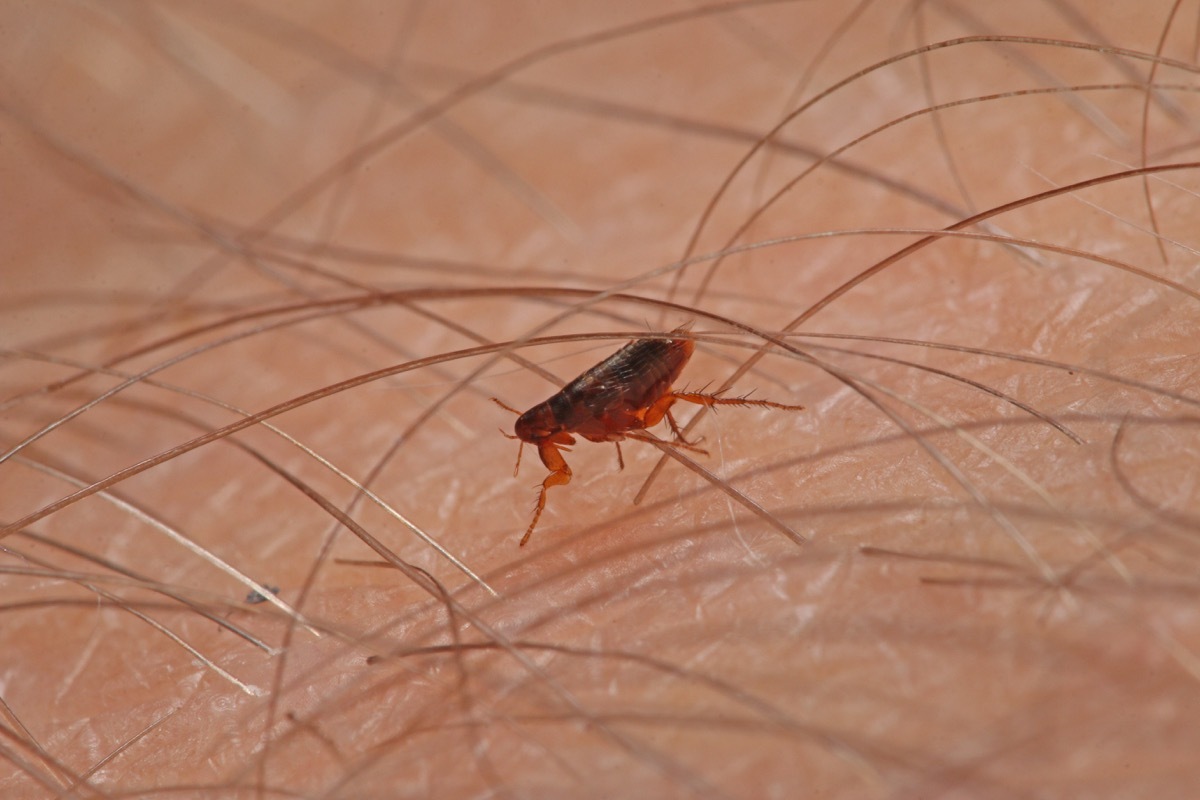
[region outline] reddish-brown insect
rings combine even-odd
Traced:
[[[685,441],[669,409],[678,400],[706,406],[726,405],[767,407],[788,410],[803,410],[803,406],[783,404],[744,397],[724,398],[716,394],[672,390],[672,386],[693,354],[695,343],[691,338],[649,338],[631,341],[614,354],[574,379],[554,396],[522,413],[493,398],[498,405],[518,415],[513,438],[536,446],[542,462],[551,472],[542,483],[532,521],[518,545],[525,546],[545,507],[548,488],[569,483],[573,475],[560,449],[576,443],[575,434],[593,442],[612,442],[616,444],[620,469],[624,466],[619,443],[626,438],[656,442],[661,440],[642,431],[657,424],[665,417],[674,437],[673,445],[708,454]],[[685,333],[689,325],[674,329],[671,334]],[[514,474],[520,469],[520,449]]]

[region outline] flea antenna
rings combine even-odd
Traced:
[[[519,416],[520,416],[521,412],[514,408],[506,404],[497,398],[495,397],[490,397],[491,401],[495,403],[504,409]]]

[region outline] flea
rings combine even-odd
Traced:
[[[804,407],[742,397],[725,398],[713,393],[671,390],[693,353],[696,342],[690,338],[649,338],[634,340],[570,382],[552,397],[522,413],[493,397],[493,402],[518,415],[512,438],[536,446],[542,462],[550,472],[541,484],[533,518],[518,546],[526,545],[545,507],[549,488],[570,483],[572,472],[562,454],[562,449],[576,443],[576,435],[593,442],[616,443],[619,466],[624,467],[619,442],[627,438],[652,442],[663,441],[642,431],[666,419],[674,438],[672,445],[707,454],[685,440],[670,410],[677,400],[710,407],[719,405],[752,406],[798,411]],[[671,331],[675,334],[686,332],[688,325]],[[519,449],[515,472],[519,470],[521,453]]]

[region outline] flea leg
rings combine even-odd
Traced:
[[[523,452],[524,441],[520,441],[519,444],[518,454],[515,466],[513,475],[515,479],[519,474],[519,469],[521,461],[521,457]]]
[[[673,431],[677,436],[679,432],[669,413],[670,406],[674,403],[676,398],[673,394],[669,393],[662,396],[646,408],[640,415],[643,428],[650,428],[656,425],[666,416],[669,420]]]
[[[706,451],[699,449],[686,439],[683,434],[670,410],[677,397],[674,393],[668,393],[660,398],[647,408],[643,416],[643,421],[646,428],[653,427],[665,417],[671,429],[675,442],[685,449],[690,449],[707,455]]]
[[[526,532],[520,541],[519,546],[523,547],[529,539],[546,505],[547,490],[553,486],[569,484],[572,473],[556,444],[552,441],[546,440],[538,444],[539,455],[543,463],[551,472],[544,480],[541,486],[533,518]]]
[[[492,396],[491,400],[502,408],[520,416],[520,412],[496,398]],[[521,441],[516,462],[513,473],[514,477],[518,476],[524,442]],[[507,438],[520,441],[518,437],[507,433],[501,429],[500,432]]]
[[[669,408],[667,408],[664,413],[670,427],[675,440],[685,445],[690,445],[691,443],[685,438]]]
[[[620,444],[618,440],[613,442],[616,447],[618,458],[619,469],[623,471],[625,465],[624,464]]]
[[[753,406],[795,411],[805,410],[803,406],[781,404],[774,401],[751,399],[746,396],[726,398],[716,394],[700,392],[669,392],[647,408],[643,416],[644,422],[647,428],[656,424],[665,417],[679,446],[697,452],[706,453],[701,449],[696,447],[685,439],[676,421],[671,413],[670,408],[676,400],[680,400],[709,407],[721,405],[746,406]]]
[[[521,412],[514,408],[506,404],[497,398],[495,397],[491,397],[490,400],[495,403],[502,408],[506,410],[519,416],[521,415]]]
[[[672,392],[662,399],[680,400],[709,407],[721,405],[741,406],[746,407],[751,406],[771,408],[783,410],[800,411],[805,409],[802,405],[788,405],[766,400],[751,399],[745,396],[725,398],[717,395],[698,392]]]

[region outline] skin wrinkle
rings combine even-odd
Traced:
[[[49,3],[0,10],[0,167],[7,201],[0,219],[0,452],[21,451],[0,465],[0,734],[0,795],[7,797],[725,797],[964,798],[1185,796],[1198,782],[1195,510],[1200,507],[1197,356],[1194,31],[1174,0],[973,5],[809,2],[579,4],[166,2]],[[675,387],[714,392],[771,344],[729,393],[804,405],[799,412],[672,410],[707,455],[669,462],[635,505],[660,453],[626,441],[620,472],[611,446],[581,441],[566,454],[575,479],[555,489],[528,547],[516,547],[545,469],[529,452],[513,480],[512,416],[487,398],[527,410],[626,342],[691,323],[698,347]],[[442,544],[497,592],[492,597],[349,483],[256,421],[268,419]],[[246,580],[279,588],[278,604],[246,604]],[[78,496],[75,481],[97,481],[122,502]],[[211,559],[171,542],[146,521],[172,529]]]

